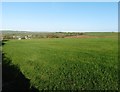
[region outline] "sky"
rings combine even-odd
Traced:
[[[2,5],[2,28],[0,28],[1,29],[17,30],[22,31],[32,31],[51,32],[109,32],[118,31],[118,3],[116,2],[3,2]]]

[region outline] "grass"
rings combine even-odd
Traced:
[[[7,57],[11,58],[14,64],[19,65],[22,72],[27,78],[31,79],[31,84],[33,85],[40,90],[117,90],[118,88],[118,69],[117,65],[118,61],[118,39],[116,38],[78,38],[80,39],[74,38],[55,38],[47,39],[42,39],[21,40],[11,40],[7,42],[3,48],[3,52],[7,53]]]

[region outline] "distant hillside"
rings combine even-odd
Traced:
[[[3,34],[9,33],[13,33],[11,34],[16,33],[27,33],[27,31],[19,31],[7,30],[0,30]]]

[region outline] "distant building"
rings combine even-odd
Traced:
[[[3,39],[3,37],[0,37],[0,41],[4,40]]]
[[[17,36],[13,36],[13,39],[17,38],[15,37]]]
[[[18,40],[21,40],[21,38],[18,38]]]
[[[29,35],[27,36],[29,40],[30,39],[32,38],[32,35]]]
[[[25,39],[28,39],[27,35],[26,37],[25,35]]]

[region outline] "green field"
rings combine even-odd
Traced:
[[[7,52],[6,56],[12,59],[12,63],[19,66],[22,72],[27,78],[31,79],[31,85],[33,85],[40,90],[117,90],[118,88],[118,66],[117,68],[118,60],[118,42],[117,35],[113,35],[116,37],[106,38],[46,38],[40,39],[20,40],[11,40],[7,41],[5,45],[3,46],[3,50],[6,54]]]

